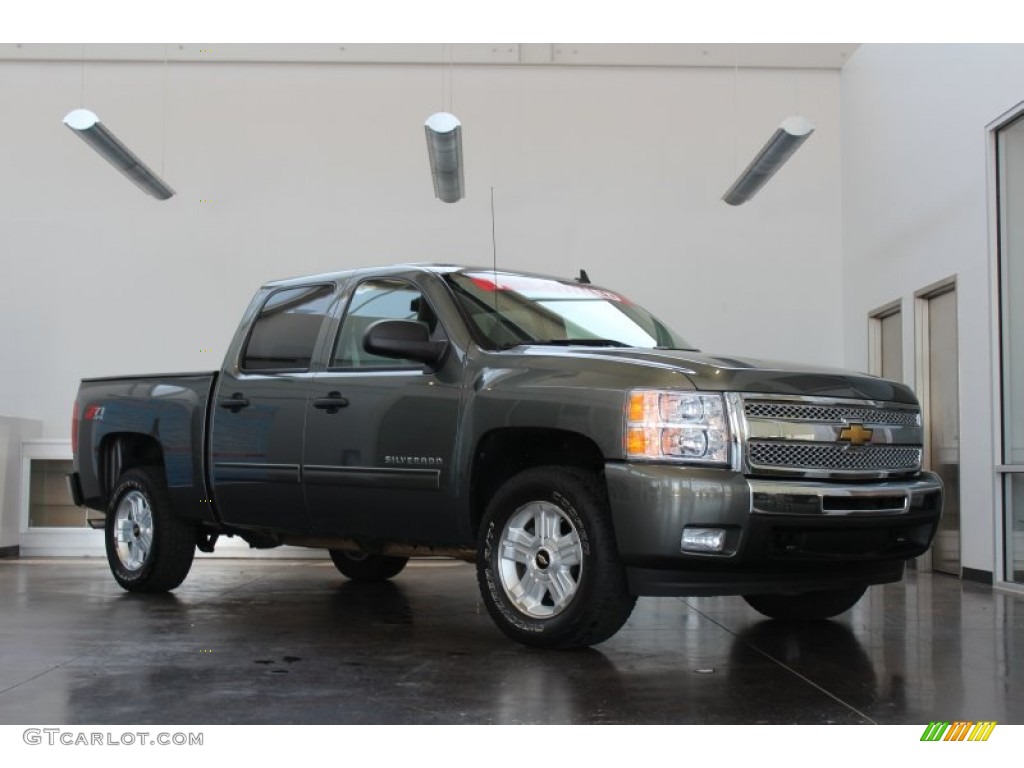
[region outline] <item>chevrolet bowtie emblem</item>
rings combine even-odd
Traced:
[[[873,430],[864,428],[862,424],[854,423],[842,429],[839,436],[839,440],[847,441],[853,446],[861,446],[871,441]]]

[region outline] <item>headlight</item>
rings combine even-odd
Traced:
[[[727,464],[729,460],[729,440],[728,421],[723,395],[655,390],[634,390],[629,393],[626,405],[625,451],[627,458],[713,464]]]

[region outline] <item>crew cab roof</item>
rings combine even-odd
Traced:
[[[386,276],[407,274],[411,272],[419,272],[435,274],[446,274],[456,272],[490,272],[495,271],[499,274],[516,275],[569,282],[575,278],[561,277],[521,270],[500,268],[496,270],[491,266],[486,267],[443,263],[425,263],[404,263],[378,266],[374,266],[273,280],[263,284],[262,288],[276,288],[317,283],[336,282],[362,276]]]
[[[406,263],[337,271],[274,280],[263,284],[262,288],[274,288],[308,284],[315,282],[334,282],[364,275],[376,275],[383,276],[407,273],[411,271],[419,271],[427,273],[441,274],[463,270],[464,266],[449,264],[421,263]]]

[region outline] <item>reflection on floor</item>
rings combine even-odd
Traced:
[[[410,566],[390,584],[360,585],[346,582],[328,561],[201,560],[174,595],[143,597],[120,591],[99,559],[71,560],[0,560],[0,724],[370,723],[927,723],[933,720],[991,720],[1024,724],[1024,598],[948,577],[911,574],[904,583],[872,588],[862,602],[838,620],[795,628],[763,619],[738,598],[642,598],[627,626],[611,640],[591,650],[567,653],[530,650],[509,641],[493,626],[478,598],[472,566],[436,560]]]

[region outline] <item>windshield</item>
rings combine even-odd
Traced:
[[[651,348],[694,349],[687,342],[646,311],[619,294],[589,285],[546,278],[499,272],[455,272],[445,275],[459,302],[479,334],[491,347],[502,349],[525,344],[582,345]]]

